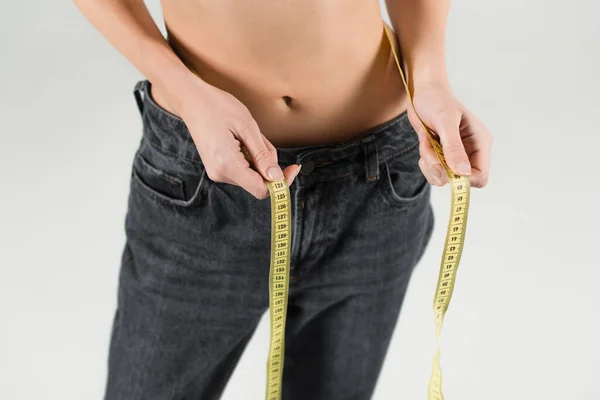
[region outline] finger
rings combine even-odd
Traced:
[[[231,173],[235,177],[235,181],[227,180],[230,183],[235,184],[243,188],[258,199],[264,199],[269,197],[269,191],[267,185],[262,176],[255,171],[247,167]],[[285,178],[288,183],[288,186],[291,186],[295,178],[300,171],[301,165],[294,164],[287,167],[283,170]]]
[[[260,200],[267,198],[269,195],[269,191],[264,179],[260,174],[248,167],[244,168],[240,168],[233,172],[232,171],[230,176],[233,176],[233,183],[241,187]]]
[[[491,153],[493,141],[493,137],[485,125],[478,120],[476,116],[467,111],[463,117],[461,124],[461,132],[465,132],[470,133],[462,138],[467,149],[471,149],[469,153],[469,157],[472,168],[472,172],[470,180],[471,186],[479,188],[486,186],[488,182],[491,162]]]
[[[271,142],[267,139],[265,135],[261,133],[261,135],[262,139],[265,144],[269,149],[271,151],[276,153],[276,149]]]
[[[440,181],[442,185],[447,183],[447,179],[446,174],[441,164],[441,162],[437,156],[432,146],[427,133],[423,124],[412,108],[409,108],[408,113],[409,121],[419,137],[419,151],[421,156],[424,160],[424,168],[427,168],[430,173]]]
[[[428,171],[440,181],[442,185],[448,182],[446,174],[441,164],[441,162],[434,150],[430,141],[428,137],[425,137],[420,143],[420,147],[419,149],[421,156]]]
[[[294,180],[298,174],[301,168],[301,165],[295,164],[294,164],[285,168],[283,171],[285,178],[288,184],[288,186],[291,186]]]
[[[424,132],[423,124],[414,111],[413,107],[409,107],[407,112],[409,121],[421,141],[426,138],[426,132]]]
[[[470,177],[470,182],[472,187],[481,188],[487,185],[489,179],[490,157],[490,153],[484,149],[478,150],[471,154],[472,173]]]
[[[444,184],[441,180],[434,175],[433,175],[429,169],[426,165],[425,160],[421,157],[418,163],[418,164],[423,174],[429,183],[436,186],[443,186]]]
[[[437,133],[440,138],[445,158],[449,168],[457,175],[471,175],[471,166],[463,144],[459,129],[460,123],[460,119],[450,115],[442,115],[433,121],[431,128]]]
[[[284,176],[289,186],[291,186],[295,178],[298,174],[302,166],[298,164],[292,164],[285,168],[283,171]],[[263,141],[268,148],[272,151],[276,153],[276,149],[270,141],[261,133]]]
[[[275,149],[272,145],[267,145],[268,140],[262,134],[255,122],[253,122],[237,132],[242,142],[246,148],[252,160],[251,163],[264,178],[270,181],[278,181],[284,178],[281,168],[278,164],[277,157],[277,153]]]

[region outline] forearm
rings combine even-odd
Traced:
[[[82,13],[109,42],[136,68],[156,86],[160,86],[168,104],[180,113],[187,89],[192,84],[204,83],[190,72],[172,50],[156,25],[146,7],[143,0],[72,0]]]
[[[402,56],[409,76],[411,86],[418,86],[423,83],[427,84],[434,82],[441,84],[447,84],[445,52],[445,38],[446,24],[449,7],[449,0],[385,0],[392,25],[398,37]]]

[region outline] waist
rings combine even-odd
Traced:
[[[324,27],[310,27],[295,33],[295,38],[289,35],[288,28],[239,25],[233,27],[200,21],[192,27],[166,12],[169,44],[186,65],[206,82],[232,94],[247,107],[264,135],[276,146],[296,146],[334,143],[352,139],[365,130],[390,120],[407,109],[408,101],[391,53],[391,49],[383,30],[383,23],[378,13],[374,13],[351,31],[347,24],[326,23]],[[161,94],[153,92],[157,102],[162,105]]]
[[[418,137],[408,119],[407,112],[404,111],[389,120],[359,132],[355,138],[334,143],[293,146],[276,146],[280,166],[284,168],[292,164],[303,164],[303,173],[310,173],[310,181],[322,181],[339,178],[352,174],[364,172],[366,165],[369,170],[374,170],[380,163],[418,147]],[[166,111],[156,103],[150,94],[151,84],[146,80],[138,84],[146,95],[143,100],[144,140],[170,157],[175,157],[199,164],[203,164],[185,123],[182,119]],[[309,136],[312,132],[306,132]]]

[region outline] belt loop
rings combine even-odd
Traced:
[[[379,179],[379,164],[377,148],[376,143],[376,139],[374,135],[369,135],[362,138],[361,141],[364,151],[365,159],[366,181],[374,181]]]
[[[144,89],[145,89],[145,85],[144,85],[146,81],[142,80],[142,81],[137,82],[134,88],[134,94],[136,101],[140,114],[143,114],[144,106],[144,99],[143,95],[145,94]]]

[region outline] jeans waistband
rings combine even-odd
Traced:
[[[304,182],[328,180],[359,173],[368,181],[380,179],[380,164],[418,145],[418,137],[408,119],[407,111],[404,111],[390,120],[366,130],[355,139],[335,143],[294,147],[276,147],[279,165],[283,168],[292,164],[303,164],[297,179]],[[185,123],[182,119],[159,106],[150,95],[150,81],[144,80],[136,84],[134,94],[144,122],[144,138],[168,154],[201,164],[201,159]]]

